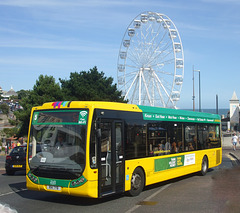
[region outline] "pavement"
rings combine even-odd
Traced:
[[[232,138],[230,135],[226,137],[222,137],[222,141],[223,155],[225,154],[226,155],[230,158],[233,163],[233,164],[238,165],[240,165],[240,143],[237,144],[236,149],[237,150],[233,150],[232,142]]]
[[[0,151],[0,156],[5,156],[5,151]]]

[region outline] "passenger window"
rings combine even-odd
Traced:
[[[209,148],[217,148],[221,146],[220,141],[220,130],[219,125],[210,125],[209,128],[209,137],[208,135],[209,141],[209,145],[208,143]]]
[[[167,136],[167,130],[163,124],[164,123],[149,123],[148,126],[148,140],[147,138],[148,144],[148,148],[149,156],[157,156],[167,154],[165,153],[170,152],[170,143],[168,147]]]
[[[195,125],[189,125],[185,126],[185,150],[188,151],[192,151],[197,149],[197,137]]]
[[[198,125],[198,149],[200,150],[208,148],[208,125]]]

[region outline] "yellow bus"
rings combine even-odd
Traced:
[[[220,131],[220,115],[181,110],[108,102],[68,101],[58,102],[46,103],[41,106],[32,108],[29,130],[26,170],[27,188],[31,190],[54,192],[77,196],[98,198],[117,193],[127,192],[133,196],[139,195],[145,186],[192,173],[198,172],[205,176],[209,168],[220,165],[222,160],[222,153]],[[36,152],[37,146],[42,148],[40,152]]]

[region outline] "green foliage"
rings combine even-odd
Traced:
[[[17,92],[18,96],[18,100],[19,98],[20,100],[23,99],[23,98],[28,96],[30,92],[30,90],[21,90]]]
[[[9,106],[5,103],[4,103],[0,105],[0,109],[2,110],[3,114],[4,114],[8,115],[9,111]]]
[[[61,83],[65,99],[65,100],[92,101],[107,101],[124,102],[122,95],[121,97],[121,92],[117,90],[117,88],[116,84],[113,84],[113,78],[109,77],[109,78],[105,77],[103,72],[98,73],[97,67],[92,68],[94,69],[90,69],[87,73],[86,71],[70,73],[70,79],[68,80],[59,79]]]
[[[15,95],[11,96],[10,97],[9,99],[11,100],[18,99],[18,96],[13,96]]]
[[[8,123],[9,122],[11,126],[17,126],[18,124],[18,122],[16,120],[8,119]]]
[[[16,134],[17,130],[17,128],[15,127],[13,128],[4,128],[3,131],[7,138],[12,136]]]
[[[54,78],[52,77],[54,76],[47,76],[40,75],[39,78],[31,91],[27,92],[25,98],[24,96],[20,102],[20,104],[23,108],[23,110],[19,110],[14,113],[18,121],[20,121],[21,126],[18,135],[21,136],[27,135],[30,116],[32,107],[41,105],[46,102],[50,102],[59,101],[63,100],[63,97],[61,89],[58,83],[56,83]]]

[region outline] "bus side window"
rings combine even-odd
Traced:
[[[182,140],[183,142],[183,125],[180,123],[173,123],[172,130],[170,131],[174,134],[172,136],[172,140],[171,147],[172,145],[172,150],[171,150],[173,154],[175,153],[179,153],[183,151],[184,149],[183,144]]]
[[[198,149],[200,150],[208,148],[208,125],[198,125]]]
[[[186,125],[185,128],[185,150],[188,151],[192,151],[196,149],[197,145],[197,138],[195,130],[195,125]]]
[[[139,125],[128,123],[127,127],[126,125],[127,131],[127,141],[125,146],[126,150],[126,159],[132,159],[146,156],[146,127],[143,125]]]
[[[220,129],[219,125],[210,125],[209,128],[209,133],[208,131],[209,137],[208,137],[209,139],[209,148],[217,148],[221,146],[220,141]]]

